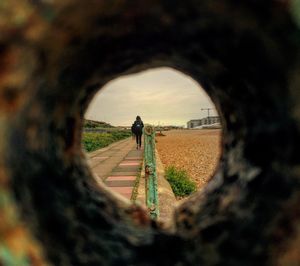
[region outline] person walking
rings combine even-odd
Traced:
[[[144,124],[143,123],[140,116],[137,116],[136,119],[132,125],[131,129],[132,133],[136,136],[136,142],[137,146],[136,149],[141,149],[142,137]]]

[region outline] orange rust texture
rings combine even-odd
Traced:
[[[13,258],[27,258],[31,265],[36,266],[47,265],[43,257],[39,245],[33,238],[23,223],[21,223],[13,197],[9,187],[9,180],[8,175],[2,163],[4,151],[5,137],[4,133],[6,125],[5,121],[9,120],[11,115],[16,113],[21,104],[24,100],[25,92],[27,86],[28,80],[31,76],[35,68],[35,59],[34,55],[30,50],[28,51],[20,44],[16,44],[18,40],[29,37],[32,38],[37,35],[29,28],[31,18],[34,13],[32,8],[28,5],[28,1],[12,0],[1,0],[0,3],[0,101],[0,135],[1,139],[0,148],[0,240],[0,246],[9,251]],[[0,265],[5,265],[4,258],[0,256]]]
[[[8,178],[6,173],[2,164],[0,164],[0,188],[3,187],[5,187],[5,189],[8,185]],[[1,150],[0,152],[1,154]]]
[[[37,266],[47,265],[43,258],[41,251],[38,244],[29,234],[25,226],[19,220],[17,216],[17,210],[13,201],[8,192],[2,189],[0,191],[1,200],[0,198],[0,245],[6,247],[10,252],[14,258],[26,257],[30,261],[30,265]],[[2,265],[1,258],[0,256],[0,265]]]
[[[300,208],[299,204],[300,200],[299,196],[293,198],[289,203],[284,206],[285,214],[283,219],[279,220],[279,225],[275,233],[274,238],[275,243],[279,242],[284,244],[283,245],[277,246],[272,252],[277,260],[273,265],[284,266],[288,265],[291,266],[298,266],[300,261],[300,254],[299,250],[300,244]],[[291,226],[287,226],[291,220],[295,221],[293,229]],[[287,235],[293,235],[288,241],[285,241]]]
[[[21,97],[20,92],[19,86],[23,83],[26,77],[26,73],[23,72],[18,66],[18,60],[21,51],[16,47],[14,48],[8,48],[3,50],[0,56],[0,70],[1,68],[0,77],[0,111],[3,113],[9,113],[15,111],[19,105]]]
[[[288,247],[285,253],[281,254],[280,253],[280,258],[278,262],[278,266],[284,266],[288,265],[293,266],[297,266],[299,265],[300,257],[299,246],[300,248],[300,225],[298,225],[297,232],[295,238],[290,242]]]

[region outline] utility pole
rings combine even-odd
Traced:
[[[210,110],[213,110],[215,108],[201,108],[201,111],[206,110],[207,110],[208,114],[208,117],[210,117]]]

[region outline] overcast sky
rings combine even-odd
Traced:
[[[121,77],[108,83],[96,94],[87,111],[85,117],[88,119],[107,122],[115,126],[127,126],[132,124],[136,116],[139,114],[144,122],[155,125],[182,125],[186,126],[187,121],[194,119],[198,119],[207,116],[207,111],[201,111],[201,108],[214,108],[213,104],[208,96],[197,82],[180,72],[170,68],[157,68],[130,75]],[[216,111],[214,110],[209,113],[216,116]]]

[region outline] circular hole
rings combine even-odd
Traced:
[[[237,265],[264,265],[270,256],[277,258],[280,254],[277,247],[296,234],[299,218],[298,212],[299,186],[298,182],[299,162],[296,148],[299,139],[298,82],[298,31],[291,18],[289,1],[226,1],[213,4],[209,1],[182,1],[175,4],[170,1],[142,1],[137,7],[126,1],[117,1],[113,5],[108,1],[64,1],[23,1],[22,9],[12,1],[3,8],[9,19],[3,21],[0,52],[5,60],[1,60],[1,83],[6,88],[13,88],[13,97],[4,97],[1,130],[3,153],[1,176],[4,190],[14,197],[27,223],[43,245],[45,253],[54,265],[186,265],[226,265],[230,263]],[[101,193],[88,193],[84,181],[90,177],[88,170],[83,164],[79,147],[80,125],[85,94],[91,96],[92,92],[85,90],[87,84],[93,83],[96,75],[101,84],[133,68],[142,69],[141,64],[151,67],[153,61],[180,67],[197,79],[202,76],[212,81],[214,87],[206,88],[218,107],[217,97],[221,102],[225,125],[222,182],[218,188],[210,191],[205,199],[197,197],[191,208],[182,208],[176,217],[176,238],[156,229],[154,221],[146,230],[140,231],[129,222],[123,210],[116,210],[114,202]],[[18,230],[17,218],[9,211],[4,213]],[[9,230],[17,241],[10,242],[5,231],[2,239],[11,243],[20,242],[15,230]],[[13,193],[7,183],[12,183]],[[18,56],[19,52],[30,57]]]
[[[137,139],[132,131],[132,126],[137,115],[141,117],[144,124],[152,125],[155,130],[155,146],[151,148],[155,150],[156,159],[155,163],[157,186],[159,217],[166,219],[171,217],[174,208],[182,200],[205,187],[213,176],[221,156],[221,136],[222,132],[221,119],[215,106],[210,98],[199,84],[190,77],[172,68],[161,67],[118,78],[107,83],[95,96],[86,112],[83,133],[83,147],[87,152],[87,157],[92,171],[97,181],[105,184],[114,192],[134,202],[138,202],[147,206],[148,190],[153,188],[147,180],[147,170],[145,173],[145,145],[147,141],[143,139],[141,149]],[[145,126],[145,135],[151,135]]]

